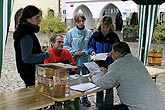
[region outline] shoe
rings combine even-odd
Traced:
[[[54,105],[52,105],[50,106],[46,107],[42,110],[55,110],[55,109]]]
[[[91,105],[90,101],[88,100],[86,100],[80,103],[87,107],[90,107]]]

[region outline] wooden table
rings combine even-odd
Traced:
[[[146,67],[152,77],[155,81],[156,83],[156,77],[160,74],[164,74],[165,73],[165,69],[156,68],[147,66]]]
[[[78,91],[70,90],[70,92],[69,96],[64,97],[60,97],[56,98],[46,95],[48,97],[52,99],[53,100],[55,101],[53,102],[64,102],[65,109],[66,108],[69,110],[74,110],[72,109],[77,110],[79,110],[80,106],[79,105],[79,98],[84,95],[83,93]],[[74,108],[72,108],[70,104],[70,100],[71,100],[74,99]],[[44,93],[43,95],[45,95]]]
[[[33,90],[27,88],[23,88],[23,89],[16,90],[3,93],[0,93],[0,110],[33,110],[45,107],[51,105],[55,104],[54,103],[54,99],[53,101],[52,99],[38,93]]]
[[[69,110],[74,110],[72,109],[77,110],[79,110],[79,98],[82,96],[94,93],[99,92],[105,90],[101,88],[99,89],[88,92],[81,92],[73,90],[70,90],[70,95],[68,96],[55,98],[50,96],[43,93],[40,93],[43,95],[52,99],[53,100],[55,101],[53,102],[64,102],[65,103],[65,107]],[[71,100],[74,99],[74,107],[73,109],[70,105],[70,100]],[[30,89],[35,90],[35,86],[29,86],[31,87],[27,87]]]

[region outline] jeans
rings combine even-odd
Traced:
[[[114,107],[113,102],[113,88],[108,89],[106,90],[105,99],[104,96],[104,91],[98,92],[96,94],[96,106],[98,109],[101,108],[110,108]]]
[[[85,67],[78,67],[77,69],[77,73],[79,73],[81,75],[85,75],[89,73],[88,69]],[[87,95],[80,97],[81,102],[87,101],[88,99]]]
[[[81,75],[85,75],[89,73],[88,69],[86,67],[82,67],[78,66],[77,70],[77,74],[78,73]]]

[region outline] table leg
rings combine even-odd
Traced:
[[[70,105],[72,105],[70,100],[64,102],[64,107],[68,110],[79,110],[80,106],[80,98],[79,97],[74,99],[74,105],[73,103],[74,107],[72,109],[72,106]]]
[[[71,103],[70,102],[72,101],[69,100],[64,102],[64,107],[68,110],[73,110],[72,106],[71,108]]]
[[[74,104],[74,108],[75,110],[79,110],[80,106],[80,98],[78,96],[76,99],[75,97]]]
[[[156,83],[156,79],[157,75],[153,76],[152,79],[154,79]]]

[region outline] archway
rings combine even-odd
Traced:
[[[100,18],[105,15],[107,15],[111,16],[113,23],[114,25],[115,23],[115,27],[119,27],[117,26],[116,25],[116,16],[119,15],[117,16],[121,17],[120,21],[121,19],[121,23],[123,26],[122,17],[120,10],[119,11],[118,7],[117,7],[113,4],[111,3],[107,5],[106,4],[105,9],[104,7],[100,14]],[[121,30],[121,29],[120,28],[120,30]]]
[[[121,31],[123,26],[122,14],[119,12],[118,12],[115,19],[116,31]]]
[[[138,25],[138,13],[137,12],[133,12],[132,15],[130,23],[130,25]]]
[[[105,6],[105,8],[103,8],[101,15],[100,13],[101,17],[100,15],[101,18],[103,15],[110,15],[112,18],[114,24],[115,22],[116,15],[121,11],[113,4],[107,4],[109,5]]]
[[[49,9],[48,12],[48,16],[50,16],[54,17],[54,10],[53,9]]]

